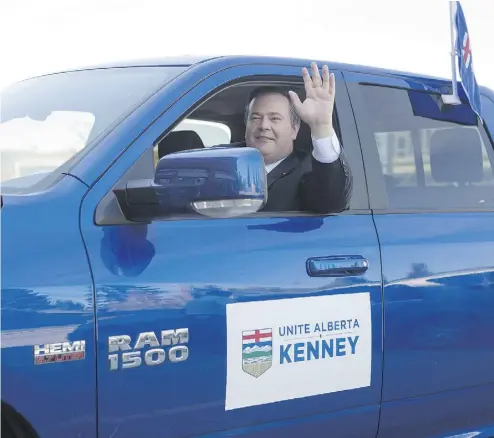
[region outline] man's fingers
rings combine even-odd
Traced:
[[[323,68],[323,86],[324,90],[330,92],[331,88],[330,77],[329,69],[327,65],[324,65]]]
[[[290,90],[289,93],[291,100],[294,106],[297,113],[299,112],[299,110],[302,106],[302,102],[301,102],[299,97],[298,94],[293,91]]]
[[[303,77],[306,94],[307,97],[312,96],[313,96],[313,84],[307,69],[304,67],[302,70],[302,75]]]
[[[312,81],[315,87],[320,87],[322,86],[322,82],[318,67],[316,63],[314,61],[312,64],[311,62],[312,77]]]
[[[335,78],[334,73],[330,73],[328,65],[324,65],[322,69],[322,79],[316,62],[312,62],[311,67],[312,79],[306,67],[302,68],[302,74],[307,98],[316,98],[316,96],[323,97],[323,95],[334,97],[335,91]],[[318,91],[319,87],[323,92]]]

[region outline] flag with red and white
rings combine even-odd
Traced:
[[[481,117],[481,105],[479,88],[474,74],[471,36],[468,29],[465,16],[463,10],[459,1],[452,1],[452,25],[456,35],[456,48],[457,62],[459,73],[461,80],[461,84],[474,111]]]
[[[242,341],[244,346],[247,344],[255,344],[272,343],[272,329],[270,328],[268,329],[263,329],[244,331],[242,333]]]

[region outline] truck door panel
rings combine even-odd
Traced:
[[[220,85],[241,77],[255,75],[283,75],[301,78],[300,68],[263,65],[224,69],[200,83],[167,111],[138,138],[92,188],[82,204],[81,225],[95,283],[98,314],[98,409],[100,438],[144,436],[148,437],[221,436],[229,431],[240,436],[298,436],[301,430],[310,431],[311,436],[327,436],[328,430],[340,437],[375,437],[377,430],[381,391],[382,315],[380,254],[375,228],[369,211],[363,208],[336,215],[259,214],[236,219],[162,220],[148,224],[94,225],[95,212],[101,200],[163,132],[193,105]],[[317,303],[332,297],[342,302],[341,320],[352,316],[351,300],[367,299],[369,324],[367,355],[361,354],[361,367],[347,373],[308,373],[307,365],[330,357],[329,349],[308,352],[304,320],[296,317],[295,306],[311,306],[323,316],[318,322],[321,331],[348,330],[350,323],[330,321],[337,313],[329,306],[326,313]],[[244,320],[243,336],[255,339],[265,336],[273,342],[281,336],[279,330],[291,331],[292,345],[279,354],[280,344],[273,345],[273,356],[300,370],[292,375],[307,380],[307,386],[293,380],[278,380],[278,391],[268,391],[262,386],[273,385],[277,363],[266,370],[248,366],[237,353],[243,337],[232,339],[232,327]],[[333,255],[357,255],[367,259],[369,266],[364,275],[338,278],[308,277],[306,264],[308,259]],[[361,155],[342,75],[337,72],[337,106],[342,138],[358,181],[363,180],[358,159]],[[272,326],[254,325],[264,315],[272,315]],[[356,189],[355,200],[366,191],[361,183]],[[288,322],[293,311],[293,326]],[[275,309],[289,309],[286,314]]]
[[[2,403],[9,405],[23,417],[41,437],[96,436],[97,428],[96,404],[95,333],[95,318],[91,275],[79,228],[79,206],[88,187],[69,175],[50,191],[28,196],[3,196],[2,221],[2,247],[4,254],[1,261],[2,277],[1,281],[2,325],[1,351],[2,357]]]
[[[441,111],[439,91],[448,83],[430,80],[419,82],[411,78],[391,79],[380,76],[345,73],[361,139],[369,185],[371,203],[382,252],[384,292],[384,351],[383,400],[379,437],[407,437],[444,436],[483,430],[494,425],[494,411],[485,407],[494,405],[494,350],[492,309],[494,305],[494,188],[492,145],[482,126],[475,124],[476,117],[467,104]]]

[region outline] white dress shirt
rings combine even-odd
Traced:
[[[312,137],[313,146],[313,150],[312,154],[314,158],[318,161],[322,163],[332,163],[338,159],[341,151],[340,143],[334,131],[332,137],[330,137],[319,139],[315,139]],[[265,165],[267,173],[271,172],[274,168],[280,164],[286,157],[276,162]]]

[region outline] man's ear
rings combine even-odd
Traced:
[[[297,136],[300,129],[300,122],[298,122],[294,127],[292,124],[292,139],[295,140]]]

